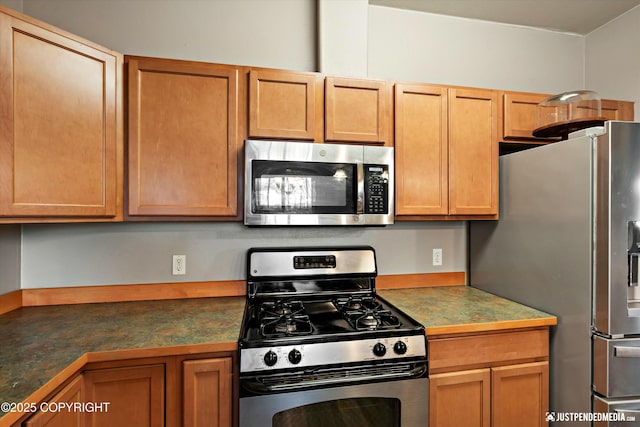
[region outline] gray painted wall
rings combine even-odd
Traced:
[[[21,237],[21,225],[0,225],[0,295],[20,289],[20,271]]]
[[[586,57],[585,64],[587,88],[597,91],[605,98],[621,99],[635,102],[635,117],[636,121],[640,120],[640,57],[637,53],[640,42],[640,5],[604,26],[599,28],[586,36]]]
[[[421,222],[398,224],[384,228],[281,228],[277,229],[247,228],[237,223],[129,223],[94,225],[86,224],[50,225],[46,224],[25,226],[23,236],[22,288],[61,287],[65,286],[193,281],[232,280],[245,278],[245,252],[251,246],[338,245],[369,244],[377,250],[379,274],[414,273],[428,271],[464,271],[466,262],[466,223]],[[171,262],[173,253],[187,255],[185,276],[171,276]],[[443,267],[428,267],[432,247],[443,247]]]
[[[1,0],[4,4],[123,53],[311,71],[318,69],[316,35],[321,34],[324,41],[323,72],[334,74],[365,71],[370,77],[531,91],[552,92],[570,90],[583,83],[584,40],[577,36],[467,20],[373,6],[362,7],[366,0],[349,0],[341,20],[336,0],[320,0],[328,13],[317,29],[315,0]],[[24,225],[22,229],[21,286],[25,288],[102,284],[237,279],[243,278],[244,251],[251,246],[279,244],[372,244],[380,254],[380,274],[466,270],[466,222],[411,222],[378,229],[305,229],[265,230],[247,229],[238,224],[194,223]],[[187,254],[187,276],[170,276],[171,254]],[[431,265],[431,248],[444,248],[444,266],[436,268]],[[357,32],[357,40],[341,45],[338,41],[349,37],[352,28]],[[363,25],[368,26],[366,40],[362,39]]]

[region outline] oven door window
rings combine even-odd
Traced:
[[[252,212],[265,214],[276,213],[299,214],[352,214],[356,213],[357,181],[356,164],[307,162],[253,160],[252,165]]]
[[[325,427],[329,426],[336,427],[351,427],[356,426],[379,427],[400,427],[400,400],[393,398],[376,398],[350,398],[310,404],[297,407],[276,413],[273,417],[272,427]]]

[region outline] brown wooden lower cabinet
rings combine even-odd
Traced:
[[[429,389],[429,427],[463,426],[468,427],[540,427],[549,425],[545,420],[549,405],[549,366],[548,327],[524,330],[510,330],[501,332],[443,336],[429,339],[430,384]]]
[[[193,427],[230,427],[232,423],[232,360],[231,357],[218,358],[183,361],[183,425]]]
[[[12,427],[91,427],[114,426],[141,427],[197,427],[201,426],[220,427],[231,427],[233,423],[234,394],[233,375],[234,358],[231,353],[214,353],[183,356],[150,358],[139,360],[134,359],[90,364],[63,388],[39,404],[74,403],[85,403],[84,410],[38,411],[27,419],[15,423]],[[96,411],[89,409],[104,402],[109,404]]]
[[[528,427],[546,426],[545,415],[548,410],[548,362],[531,363],[432,375],[430,378],[429,415],[429,426],[434,427],[454,427],[458,426],[479,427]]]
[[[124,426],[137,427],[164,427],[165,411],[165,366],[160,364],[145,366],[138,366],[90,371],[84,373],[85,395],[85,401],[98,403],[109,402],[108,412],[86,412],[87,418],[87,426],[94,427]]]
[[[69,411],[47,411],[38,412],[22,424],[26,427],[84,427],[84,414],[79,411],[75,412]],[[84,400],[83,391],[83,376],[79,375],[66,386],[57,394],[48,401],[49,404],[56,405],[60,404],[81,402]]]
[[[480,369],[467,371],[438,374],[430,377],[429,398],[429,427],[443,427],[472,426],[485,427],[490,426],[490,418],[491,380],[490,369]]]

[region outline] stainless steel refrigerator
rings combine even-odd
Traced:
[[[469,225],[469,277],[470,285],[556,315],[559,323],[551,329],[550,383],[550,411],[565,420],[572,413],[594,414],[586,421],[565,421],[557,425],[572,426],[602,425],[640,426],[640,290],[638,283],[640,252],[640,123],[610,121],[601,126],[574,132],[564,141],[506,155],[500,157],[500,219],[496,221],[471,221]]]

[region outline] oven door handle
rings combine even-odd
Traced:
[[[290,390],[318,386],[334,385],[337,384],[344,385],[352,383],[358,383],[370,381],[393,380],[417,378],[422,376],[426,371],[426,364],[419,364],[413,368],[400,373],[396,372],[385,374],[374,374],[358,376],[344,376],[312,380],[301,380],[297,382],[289,380],[279,383],[265,384],[263,379],[269,377],[258,377],[251,380],[247,380],[241,381],[250,389],[262,392],[276,392],[284,390]]]
[[[620,346],[614,346],[614,357],[627,358],[640,358],[640,347]]]

